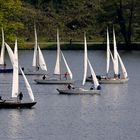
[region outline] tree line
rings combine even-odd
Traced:
[[[17,37],[22,41],[34,41],[34,31],[33,27],[34,23],[36,24],[39,37],[40,41],[55,41],[56,35],[56,29],[59,28],[62,41],[67,41],[71,40],[78,41],[83,41],[83,33],[87,31],[87,36],[89,41],[97,41],[102,42],[106,40],[106,30],[108,26],[111,35],[113,26],[116,32],[117,40],[125,43],[127,47],[130,47],[132,42],[140,42],[140,26],[139,28],[140,22],[140,2],[137,0],[78,0],[74,1],[68,0],[8,0],[5,2],[4,0],[0,0],[0,26],[3,27],[6,35],[6,39],[9,41],[13,41]]]

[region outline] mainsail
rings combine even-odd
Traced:
[[[10,59],[10,60],[12,64],[13,66],[14,64],[14,55],[12,50],[8,44],[6,42],[5,45],[7,49]]]
[[[84,73],[82,85],[84,85],[86,80],[87,74],[87,58],[88,60],[87,51],[87,45],[86,38],[86,34],[84,34]]]
[[[119,73],[118,60],[117,49],[116,40],[114,28],[113,29],[113,36],[114,50],[114,72],[117,76]]]
[[[19,75],[18,60],[18,53],[17,44],[17,40],[15,41],[14,56],[14,61],[13,65],[14,63],[13,68],[13,77],[12,92],[12,97],[17,97],[19,92]]]
[[[107,30],[107,64],[106,71],[107,75],[108,75],[110,63],[110,49],[109,36],[108,27]]]
[[[37,39],[37,35],[36,26],[34,25],[35,39],[34,51],[33,60],[32,66],[37,67],[37,45],[38,47]]]
[[[4,61],[5,48],[4,41],[4,32],[2,27],[2,43],[1,50],[0,63],[2,65],[4,65],[5,62]]]
[[[60,47],[59,34],[59,30],[57,28],[57,56],[56,63],[54,71],[54,74],[60,75],[61,71],[60,73]]]

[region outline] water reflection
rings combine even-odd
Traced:
[[[102,140],[122,140],[129,139],[138,140],[140,136],[139,134],[140,126],[140,93],[139,95],[140,88],[139,84],[140,76],[140,65],[138,65],[140,61],[140,52],[134,52],[130,54],[128,53],[122,53],[120,54],[127,69],[130,79],[127,84],[109,85],[102,85],[101,95],[89,96],[91,95],[83,96],[72,96],[62,95],[60,96],[55,89],[61,87],[61,85],[38,85],[33,82],[34,76],[27,76],[33,90],[37,103],[34,109],[20,110],[8,110],[0,109],[0,139],[9,140],[16,139],[37,140],[41,139],[46,140],[55,140],[53,139],[62,140],[91,140],[95,139]],[[69,64],[74,76],[74,80],[81,84],[81,80],[83,76],[83,51],[65,51],[65,56]],[[106,63],[105,56],[105,51],[89,51],[89,55],[91,62],[94,67],[95,72],[100,74],[105,72],[105,67]],[[11,96],[11,87],[12,75],[0,75],[0,93],[4,96],[8,97]],[[33,50],[29,51],[19,51],[20,65],[21,65],[30,67],[32,63]],[[54,70],[55,61],[56,57],[56,52],[54,51],[43,50],[43,53],[47,62],[48,68],[48,73]],[[24,92],[26,87],[21,82],[21,88]],[[90,83],[85,86],[90,86]]]

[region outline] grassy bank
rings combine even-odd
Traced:
[[[82,42],[61,42],[61,49],[64,50],[83,50],[84,46],[84,43]],[[88,50],[106,50],[106,43],[96,42],[88,42]],[[39,44],[41,48],[41,49],[52,50],[56,50],[56,46],[57,46],[56,42],[51,42],[47,43],[43,42],[45,43],[39,43]],[[19,49],[33,49],[34,47],[34,43],[32,42],[27,42],[23,45],[19,44]],[[130,46],[129,50],[140,50],[140,43],[134,43]],[[128,50],[128,48],[125,44],[121,43],[122,44],[117,44],[117,48],[120,50]],[[111,46],[111,49],[113,49],[113,44],[109,45]]]
[[[60,45],[62,50],[83,50],[84,48],[84,43],[82,42],[61,42],[61,44]],[[106,50],[106,45],[107,47],[106,43],[100,42],[88,42],[88,50]],[[124,43],[119,43],[121,44],[117,44],[118,51],[119,50],[140,50],[140,43],[132,43],[130,47],[128,49],[128,45],[127,47]],[[43,50],[56,50],[57,46],[56,42],[51,42],[45,43],[47,42],[41,42],[43,43],[39,43],[40,48]],[[21,50],[29,50],[34,49],[34,42],[27,42],[23,44],[18,43],[18,48]],[[14,48],[14,44],[12,43],[8,43],[12,49]],[[113,44],[110,44],[110,47],[112,51],[113,49]]]

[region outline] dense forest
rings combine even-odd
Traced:
[[[7,0],[5,3],[5,0],[0,0],[0,27],[4,27],[5,36],[6,40],[10,41],[14,41],[16,37],[22,42],[30,42],[34,40],[34,24],[36,24],[38,34],[40,42],[50,42],[56,40],[56,29],[59,28],[61,41],[67,41],[71,40],[76,41],[83,41],[83,33],[86,32],[87,34],[88,41],[105,42],[106,38],[106,30],[108,26],[110,33],[110,37],[112,37],[112,29],[114,26],[116,33],[118,43],[119,42],[123,42],[129,46],[133,42],[140,42],[140,1],[136,0],[75,0],[77,1],[69,0]]]

